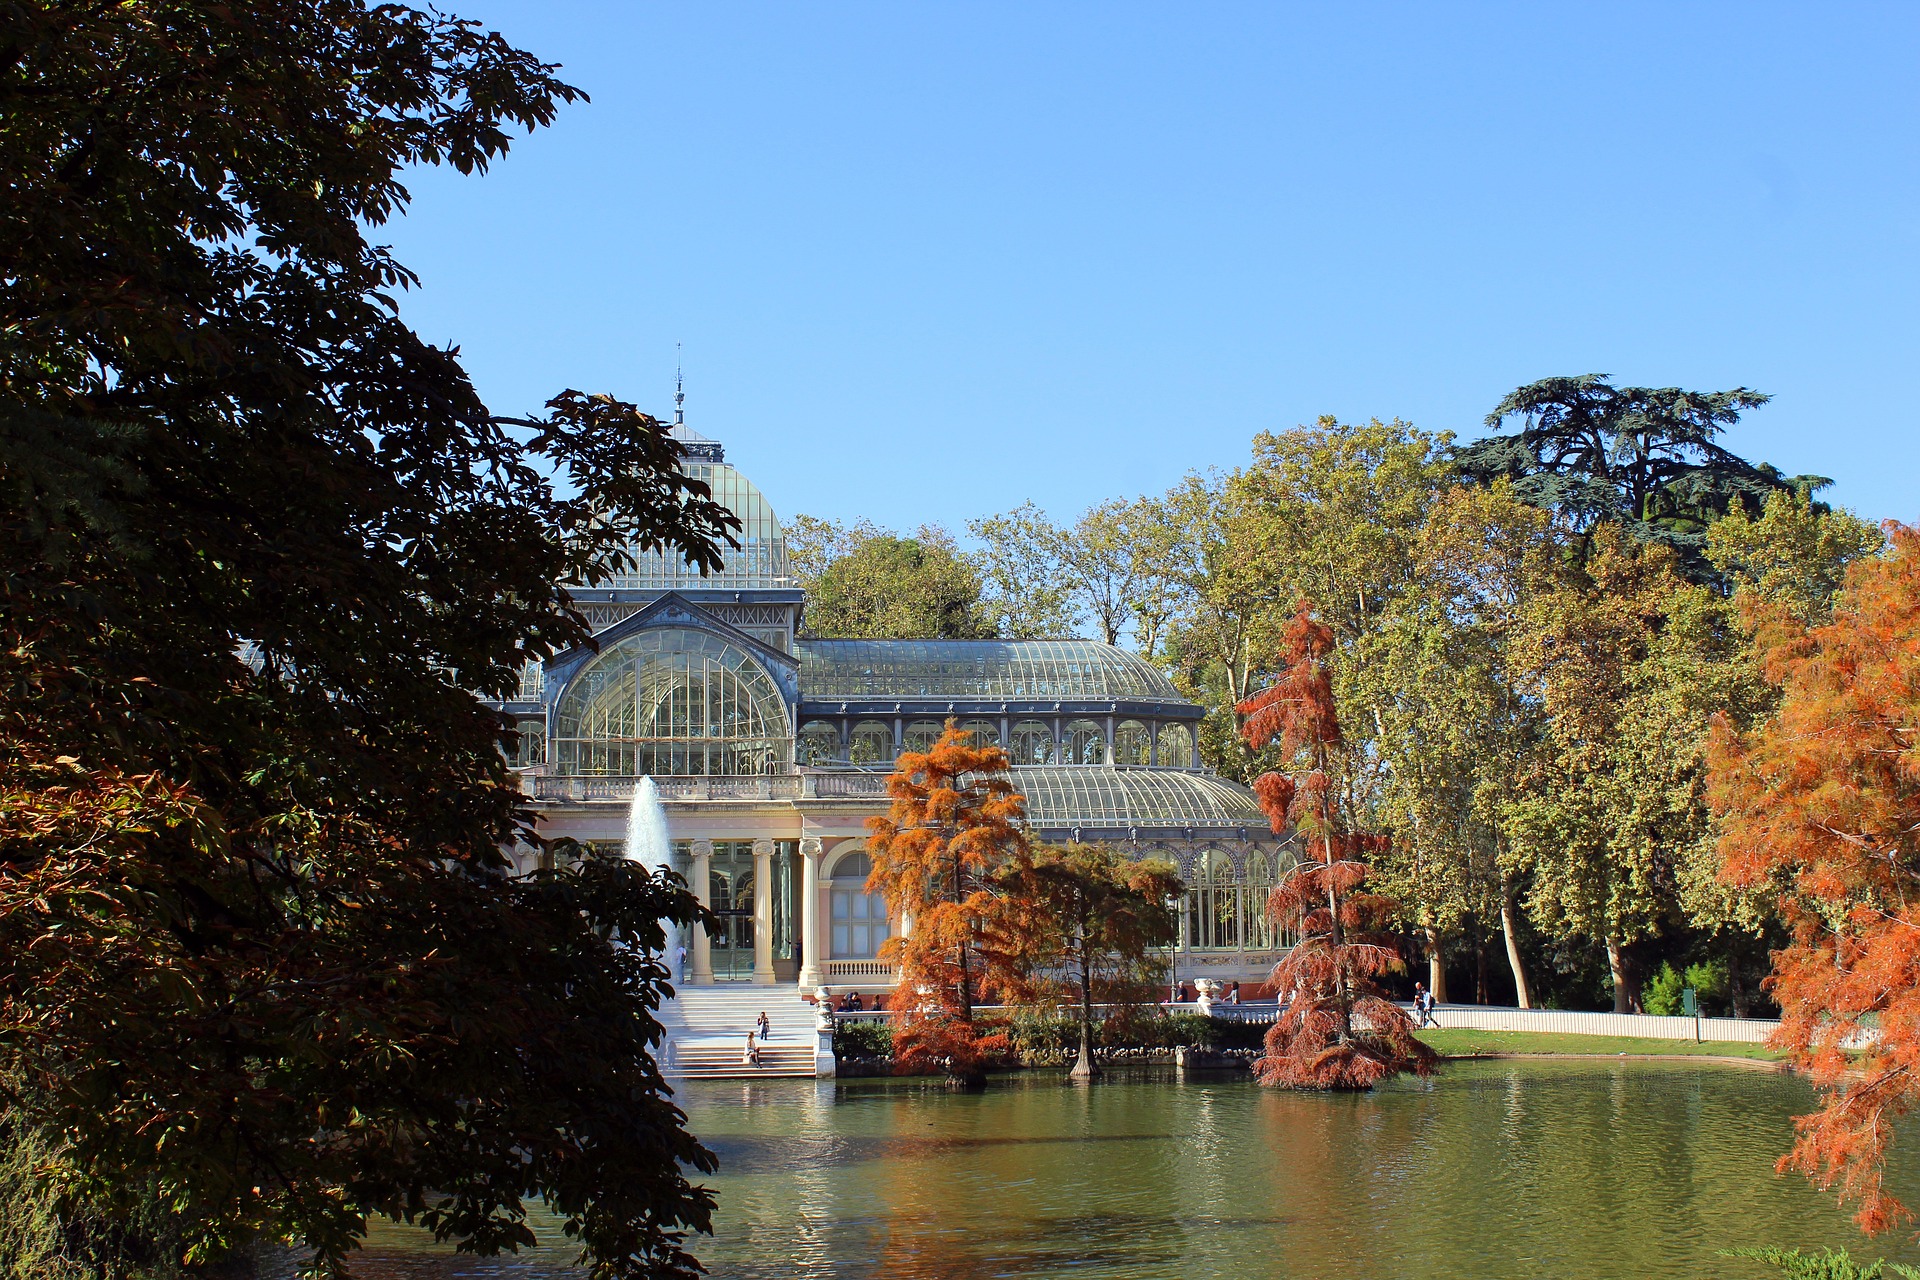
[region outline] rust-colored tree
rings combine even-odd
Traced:
[[[1798,1138],[1780,1168],[1796,1168],[1857,1207],[1856,1222],[1872,1235],[1914,1216],[1884,1187],[1883,1170],[1894,1122],[1920,1104],[1920,529],[1890,524],[1888,553],[1852,564],[1828,622],[1803,626],[1782,608],[1750,607],[1767,676],[1781,688],[1777,715],[1743,735],[1716,723],[1710,751],[1712,801],[1721,819],[1723,874],[1733,884],[1751,886],[1786,880],[1783,908],[1794,936],[1776,956],[1769,986],[1784,1015],[1774,1042],[1810,1072],[1821,1093],[1821,1109],[1798,1120]]]
[[[1363,891],[1371,868],[1357,855],[1385,850],[1387,838],[1354,830],[1332,781],[1342,740],[1328,666],[1335,639],[1303,600],[1282,636],[1283,675],[1271,686],[1238,705],[1247,746],[1258,752],[1278,740],[1284,758],[1300,767],[1300,779],[1273,771],[1256,778],[1254,790],[1277,835],[1292,829],[1303,843],[1305,856],[1273,892],[1266,907],[1270,916],[1299,939],[1274,971],[1273,981],[1287,1005],[1265,1039],[1265,1053],[1253,1066],[1262,1084],[1302,1089],[1363,1090],[1401,1072],[1429,1075],[1436,1059],[1433,1051],[1414,1036],[1412,1022],[1375,981],[1402,963],[1386,929],[1396,910],[1391,899]]]
[[[888,940],[881,956],[900,966],[899,986],[892,1002],[896,1061],[902,1072],[942,1071],[957,1081],[978,1082],[992,1061],[1008,1052],[1004,1034],[980,1035],[973,1015],[977,999],[1006,986],[1017,959],[998,943],[1004,900],[995,888],[996,877],[1016,860],[1029,856],[1023,827],[1024,801],[1007,776],[1010,760],[998,746],[978,746],[949,720],[943,736],[926,752],[902,752],[887,782],[890,812],[867,820],[873,867],[867,888],[884,895],[892,917],[905,923],[900,935]]]
[[[997,930],[1004,953],[1017,958],[1015,996],[1023,1004],[1054,1008],[1069,1002],[1076,1007],[1080,1047],[1070,1078],[1089,1081],[1101,1075],[1094,1052],[1096,1005],[1112,1006],[1122,1015],[1151,1003],[1160,988],[1164,949],[1178,937],[1176,905],[1182,886],[1176,870],[1169,862],[1134,858],[1106,844],[1074,844],[1036,849],[1031,857],[1021,857],[997,880],[1005,902]]]

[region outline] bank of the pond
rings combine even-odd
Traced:
[[[1783,1063],[1782,1055],[1762,1044],[1726,1041],[1697,1041],[1654,1038],[1440,1028],[1421,1031],[1418,1037],[1446,1058],[1560,1056],[1581,1057],[1626,1055],[1631,1058],[1670,1057],[1742,1060],[1765,1063]]]

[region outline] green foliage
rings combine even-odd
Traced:
[[[1523,501],[1567,516],[1582,532],[1604,524],[1616,525],[1638,539],[1662,543],[1675,551],[1688,575],[1698,581],[1712,575],[1703,553],[1705,530],[1743,500],[1757,507],[1775,492],[1808,494],[1831,482],[1816,476],[1787,477],[1771,466],[1750,464],[1717,443],[1717,437],[1746,410],[1766,404],[1768,396],[1742,388],[1712,394],[1674,388],[1613,387],[1604,375],[1546,378],[1510,392],[1486,418],[1487,427],[1498,429],[1513,417],[1523,421],[1518,432],[1492,435],[1458,448],[1453,456],[1463,474],[1482,481],[1506,478]]]
[[[1646,1014],[1676,1016],[1685,1013],[1682,989],[1690,987],[1695,990],[1701,1013],[1715,1017],[1724,1009],[1729,990],[1729,970],[1727,958],[1721,956],[1695,962],[1678,971],[1671,961],[1665,961],[1643,988],[1643,1006]]]
[[[177,1280],[187,1275],[178,1264],[185,1242],[173,1217],[151,1197],[133,1205],[129,1213],[110,1213],[60,1189],[56,1171],[63,1167],[63,1147],[15,1110],[0,1113],[0,1280]]]
[[[981,604],[981,576],[943,528],[923,525],[913,537],[902,537],[864,521],[848,526],[802,515],[789,522],[789,555],[799,584],[809,592],[803,624],[808,635],[821,638],[986,638],[995,634]]]
[[[1790,1280],[1885,1280],[1889,1277],[1900,1277],[1904,1280],[1920,1280],[1920,1269],[1878,1259],[1870,1263],[1854,1261],[1845,1250],[1823,1249],[1815,1253],[1775,1248],[1753,1248],[1722,1251],[1722,1256],[1749,1259],[1765,1263]]]
[[[892,1057],[894,1048],[891,1022],[884,1020],[858,1020],[836,1019],[833,1036],[833,1049],[836,1059],[849,1060],[861,1059],[884,1060]]]
[[[338,1272],[374,1213],[411,1219],[482,1253],[527,1244],[524,1202],[540,1196],[576,1235],[598,1280],[692,1272],[683,1237],[708,1225],[712,1198],[686,1175],[710,1168],[655,1066],[662,915],[687,920],[699,909],[682,885],[608,863],[518,877],[502,849],[541,841],[502,755],[503,725],[483,699],[512,690],[525,663],[590,640],[567,585],[602,581],[638,548],[665,548],[704,568],[719,565],[733,518],[678,469],[679,449],[656,422],[614,398],[563,391],[536,417],[500,418],[479,399],[456,357],[408,330],[392,300],[414,277],[366,236],[407,202],[400,175],[418,163],[478,171],[580,94],[496,35],[437,11],[349,0],[25,0],[0,14],[0,445],[0,686],[0,1073],[33,1131],[64,1134],[49,1189],[119,1220],[151,1205],[171,1219],[189,1264],[210,1264],[259,1235],[305,1244],[320,1269]]]

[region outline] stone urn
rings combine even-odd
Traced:
[[[1195,985],[1197,991],[1196,1008],[1201,1015],[1211,1017],[1216,999],[1216,995],[1220,988],[1218,981],[1210,978],[1201,978],[1196,980]]]
[[[835,1026],[831,994],[827,986],[818,986],[815,991],[816,1017],[816,1032],[831,1036]]]

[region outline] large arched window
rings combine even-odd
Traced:
[[[895,758],[892,725],[879,721],[860,721],[851,730],[849,751],[851,763],[858,766],[891,765]]]
[[[1157,760],[1160,766],[1174,768],[1190,768],[1194,767],[1193,754],[1193,735],[1186,725],[1179,723],[1170,723],[1163,726],[1159,732]]]
[[[1239,893],[1230,859],[1223,851],[1206,851],[1196,862],[1186,893],[1186,930],[1188,948],[1194,950],[1236,949],[1239,945],[1238,921]]]
[[[1100,722],[1082,719],[1069,722],[1065,728],[1063,763],[1079,765],[1099,765],[1107,763],[1106,739]]]
[[[870,856],[863,852],[842,857],[831,869],[831,959],[866,959],[875,957],[889,933],[887,912],[883,896],[865,892],[865,883],[872,870]]]
[[[1142,766],[1150,763],[1151,747],[1151,736],[1146,724],[1137,720],[1124,720],[1115,727],[1114,750],[1114,763],[1121,765],[1133,765]]]
[[[903,750],[921,753],[928,752],[941,736],[944,730],[944,723],[939,721],[926,720],[908,722],[903,729]]]
[[[1247,880],[1243,895],[1244,901],[1243,915],[1245,944],[1249,949],[1262,950],[1281,949],[1289,944],[1281,930],[1267,914],[1267,903],[1279,880],[1277,869],[1278,855],[1271,859],[1259,852],[1249,852],[1247,859]]]
[[[607,647],[576,676],[557,706],[552,758],[560,774],[638,775],[757,775],[784,772],[790,767],[791,733],[785,704],[774,681],[751,655],[714,635],[697,630],[665,628],[640,632]]]
[[[823,767],[842,758],[838,728],[831,721],[815,720],[803,725],[798,738],[798,763],[817,767]]]
[[[1013,726],[1010,754],[1014,765],[1046,765],[1054,763],[1054,741],[1051,726],[1043,721],[1020,721]]]
[[[1000,746],[1000,732],[998,722],[990,719],[973,719],[961,722],[958,727],[972,735],[972,744],[975,748]]]

